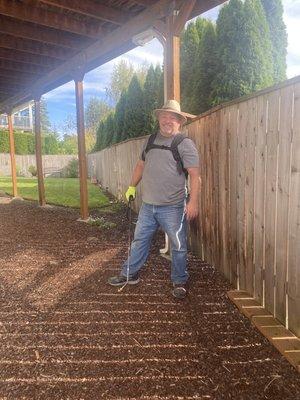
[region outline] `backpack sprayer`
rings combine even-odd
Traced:
[[[126,281],[124,285],[120,288],[119,287],[118,292],[121,292],[128,283],[129,279],[129,269],[130,265],[131,245],[131,235],[132,215],[132,211],[130,206],[134,199],[132,195],[130,195],[129,198],[127,205],[127,207],[126,215],[128,222],[129,226],[128,231],[128,246],[127,257],[128,255],[127,262],[127,270]]]

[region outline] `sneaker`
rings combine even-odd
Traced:
[[[185,283],[181,283],[183,284],[173,284],[173,289],[172,293],[175,298],[180,299],[184,299],[186,297],[187,293],[187,284]]]
[[[108,279],[108,284],[110,284],[112,286],[120,286],[124,285],[127,281],[127,277],[122,275],[118,275],[120,276],[115,276]],[[133,285],[137,284],[139,283],[139,279],[138,274],[134,274],[136,275],[129,276],[128,284]]]

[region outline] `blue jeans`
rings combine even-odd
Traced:
[[[171,248],[172,257],[171,274],[171,279],[173,283],[186,283],[188,279],[187,264],[187,226],[186,217],[184,213],[184,202],[174,205],[159,206],[143,203],[140,210],[131,247],[131,251],[129,259],[129,275],[131,276],[137,273],[141,268],[145,262],[148,256],[152,238],[159,225],[169,237]],[[121,275],[127,276],[128,258],[122,267]]]

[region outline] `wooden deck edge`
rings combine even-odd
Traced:
[[[300,374],[300,338],[297,337],[280,322],[269,312],[258,303],[248,292],[241,290],[232,290],[227,292],[229,298],[237,307],[240,311],[242,313],[249,318],[251,322],[270,342]]]

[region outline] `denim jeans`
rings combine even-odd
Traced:
[[[143,203],[140,210],[131,247],[129,262],[129,276],[134,275],[139,271],[145,262],[148,256],[152,238],[159,225],[169,237],[171,248],[172,259],[171,272],[171,279],[173,283],[184,283],[188,280],[187,263],[187,226],[186,217],[184,211],[184,202],[173,205],[164,205],[160,206]],[[121,273],[123,276],[127,276],[128,258],[123,265]]]

